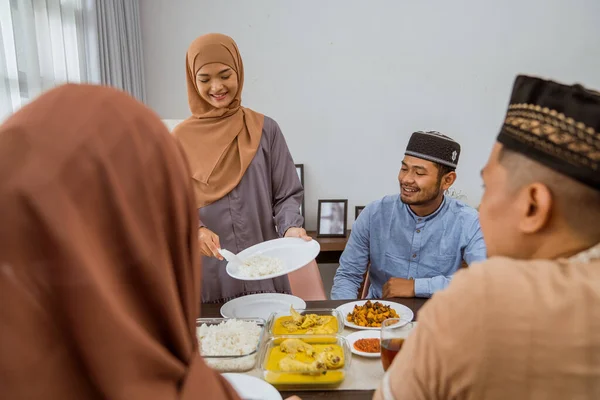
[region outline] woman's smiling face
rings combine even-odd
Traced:
[[[196,86],[201,97],[215,108],[226,108],[233,101],[237,93],[239,85],[237,73],[230,67],[221,63],[211,63],[203,66],[196,74]]]

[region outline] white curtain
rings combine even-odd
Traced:
[[[95,0],[96,25],[97,25],[101,80],[103,84],[121,88],[143,102],[145,101],[145,87],[139,5],[138,0]]]
[[[100,68],[97,32],[92,0],[0,0],[0,121],[34,98],[45,90],[66,82],[100,82]]]

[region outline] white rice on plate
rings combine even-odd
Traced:
[[[216,370],[224,372],[241,372],[250,370],[254,367],[256,360],[256,355],[255,351],[258,345],[262,328],[256,322],[252,321],[236,320],[232,319],[223,322],[217,325],[211,325],[203,324],[197,328],[197,337],[199,341],[201,354],[208,365]],[[211,358],[211,356],[242,356],[234,358]],[[242,355],[251,354],[247,356]]]
[[[283,271],[284,263],[282,259],[261,255],[256,255],[250,257],[244,261],[244,265],[239,266],[240,275],[251,278],[256,278],[282,272]]]

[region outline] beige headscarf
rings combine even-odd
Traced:
[[[63,400],[96,399],[126,400],[209,399],[236,399],[237,395],[219,375],[207,367],[199,355],[194,322],[199,313],[200,266],[197,248],[196,213],[187,164],[180,148],[156,115],[126,94],[110,88],[82,85],[67,85],[46,93],[7,120],[0,128],[0,385],[2,398]]]
[[[225,196],[238,185],[256,153],[261,139],[264,120],[263,115],[241,106],[241,96],[244,80],[244,72],[242,60],[236,44],[230,37],[220,34],[206,34],[193,41],[188,50],[186,58],[186,75],[189,107],[193,115],[176,127],[174,133],[181,143],[190,163],[197,206],[202,207],[214,202]],[[220,109],[215,108],[201,97],[197,88],[196,75],[203,66],[212,63],[222,63],[233,69],[238,75],[238,90],[234,99],[228,107]]]

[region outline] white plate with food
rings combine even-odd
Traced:
[[[315,259],[320,251],[320,244],[314,240],[309,241],[299,238],[281,238],[260,243],[246,249],[236,255],[245,263],[243,265],[233,262],[228,262],[226,266],[226,272],[235,279],[249,281],[269,279],[285,275],[301,268],[305,266]]]
[[[249,375],[236,373],[224,373],[222,375],[234,388],[242,400],[282,400],[282,397],[275,387],[261,379]]]
[[[266,320],[274,312],[289,312],[290,308],[298,309],[302,309],[306,308],[306,303],[300,298],[293,295],[274,293],[259,294],[247,295],[233,299],[223,305],[220,310],[221,315],[226,318],[261,318]]]
[[[353,353],[360,356],[372,358],[377,358],[381,356],[381,337],[380,331],[370,330],[359,330],[345,337],[347,340]]]
[[[393,302],[381,300],[362,300],[346,303],[336,308],[343,315],[345,326],[355,329],[368,330],[377,330],[381,329],[381,323],[384,319],[391,318],[400,318],[399,327],[409,323],[414,319],[414,314],[411,309],[401,304]],[[376,318],[366,319],[369,312]],[[351,315],[351,321],[347,320],[349,315]]]

